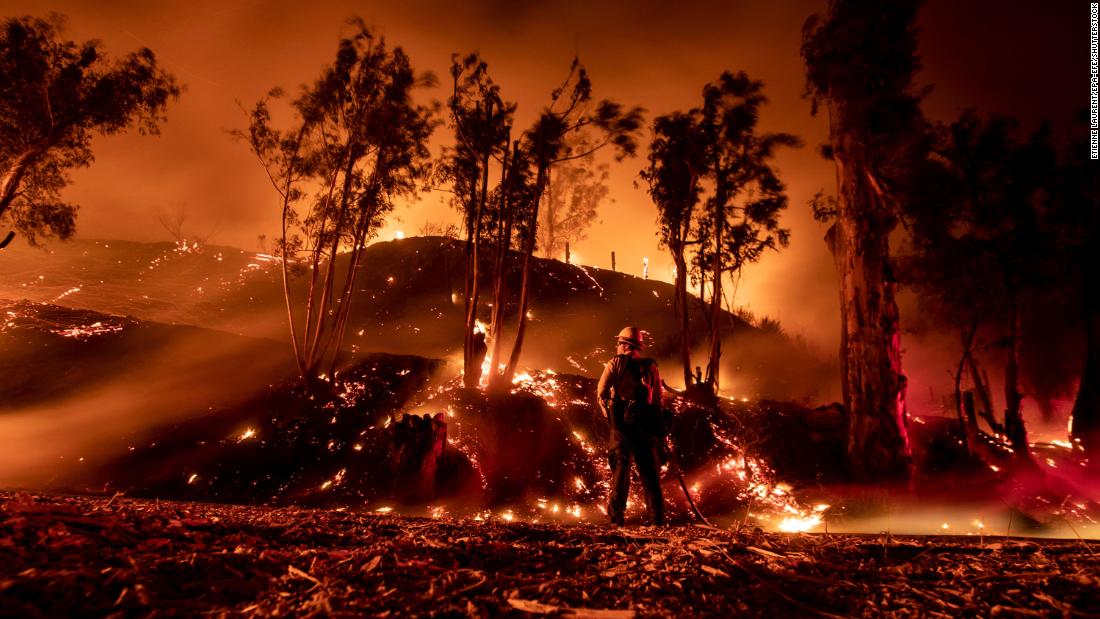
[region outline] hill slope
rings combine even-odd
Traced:
[[[49,252],[25,247],[6,250],[0,261],[0,298],[26,299],[167,323],[188,324],[257,337],[286,340],[285,310],[277,264],[270,256],[219,246],[198,247],[113,241],[76,241],[51,245]],[[610,353],[612,337],[624,324],[637,324],[652,334],[650,353],[664,362],[666,380],[675,385],[680,374],[672,360],[677,332],[672,309],[672,285],[605,270],[537,258],[533,265],[533,299],[523,365],[596,376]],[[462,243],[448,238],[424,237],[372,244],[365,253],[346,343],[350,350],[374,350],[446,358],[460,352],[464,263]],[[730,394],[789,399],[828,398],[835,370],[776,332],[756,329],[735,315],[725,313],[727,339],[724,343],[723,386]],[[509,285],[514,292],[519,288],[519,255],[510,259]],[[695,341],[702,346],[704,322],[698,307],[694,308]],[[510,346],[515,317],[510,315],[504,341]],[[479,315],[487,321],[490,300],[483,296]],[[507,299],[513,314],[517,294]]]

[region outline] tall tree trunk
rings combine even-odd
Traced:
[[[463,382],[465,387],[472,389],[478,386],[482,370],[481,364],[474,355],[475,329],[480,290],[480,250],[484,207],[487,199],[488,183],[488,168],[490,155],[488,148],[483,154],[481,165],[481,184],[476,205],[473,246],[472,250],[470,282],[470,295],[465,323],[464,366]],[[486,104],[486,119],[491,115],[491,104]]]
[[[18,193],[18,189],[23,179],[34,164],[36,159],[45,151],[39,148],[32,148],[24,151],[9,164],[8,169],[0,180],[0,217],[4,214],[14,200]]]
[[[725,194],[720,182],[715,194],[714,231],[715,242],[712,263],[712,297],[710,327],[710,348],[707,372],[707,385],[716,396],[719,389],[719,364],[721,352],[721,333],[722,267],[722,253],[723,233],[725,225]]]
[[[524,254],[522,270],[521,291],[518,312],[518,320],[517,329],[513,346],[505,372],[501,377],[501,382],[505,385],[511,383],[518,365],[526,330],[530,291],[530,281],[531,259],[534,251],[536,239],[539,209],[539,204],[546,186],[548,167],[540,165],[536,180],[536,190],[533,199],[532,213],[530,217],[530,229]]]
[[[976,447],[977,433],[972,431],[971,424],[977,425],[972,416],[973,406],[973,395],[967,391],[966,396],[969,401],[969,406],[964,413],[963,393],[961,389],[962,375],[965,364],[970,355],[976,331],[975,327],[964,327],[961,332],[962,354],[954,375],[954,402],[961,429],[965,432],[966,446],[969,453],[974,454]]]
[[[281,277],[289,331],[290,331],[292,352],[299,375],[303,380],[307,380],[307,375],[299,346],[289,276],[289,268],[288,264],[291,257],[287,255],[286,246],[288,227],[288,221],[291,211],[291,198],[294,180],[292,172],[288,172],[282,188],[276,187],[282,197],[281,234],[280,239],[282,244]],[[306,131],[304,126],[297,134],[295,141],[294,155],[287,170],[293,170],[298,160],[299,150]]]
[[[509,152],[506,147],[503,158],[501,188],[501,207],[503,214],[497,237],[498,244],[493,276],[493,307],[490,330],[492,341],[492,349],[490,353],[489,378],[490,389],[498,388],[500,382],[498,378],[501,352],[503,343],[503,329],[505,313],[504,300],[506,263],[511,244],[511,238],[514,220],[514,212],[509,181],[511,172],[509,168]],[[518,140],[512,147],[513,153],[519,148]],[[513,154],[513,166],[516,160]]]
[[[331,361],[329,365],[329,374],[335,378],[337,365],[343,340],[345,336],[347,324],[350,318],[351,305],[354,294],[355,286],[371,222],[374,217],[378,189],[377,185],[378,169],[385,165],[380,155],[375,164],[375,170],[369,183],[368,205],[366,213],[360,212],[354,235],[347,273],[334,320],[334,328],[323,350],[332,350]]]
[[[675,308],[678,315],[680,331],[680,353],[685,389],[693,385],[690,351],[690,338],[689,323],[690,309],[687,288],[687,270],[682,241],[675,250],[674,260],[676,267],[675,292]]]
[[[340,205],[337,218],[334,223],[334,234],[329,250],[329,258],[326,265],[326,272],[321,293],[321,298],[318,304],[313,336],[307,350],[307,369],[312,373],[316,373],[322,365],[327,350],[319,344],[326,329],[335,329],[335,321],[328,319],[332,303],[340,239],[339,231],[343,228],[349,212],[350,195],[354,169],[360,157],[356,152],[351,151],[343,171],[343,183],[340,194]]]
[[[1004,432],[1003,425],[997,422],[993,414],[994,408],[987,378],[984,377],[972,352],[966,359],[968,371],[975,390],[980,408],[977,414],[987,422],[994,433],[1000,434]]]
[[[548,259],[555,259],[556,255],[556,236],[557,232],[556,228],[557,206],[555,199],[551,170],[547,170],[546,195],[546,207],[544,210],[546,222],[544,229],[545,233],[543,236],[543,249]]]
[[[1005,378],[1004,383],[1006,409],[1004,426],[1006,435],[1016,456],[1025,460],[1031,460],[1026,429],[1022,415],[1022,395],[1019,389],[1019,361],[1021,345],[1020,332],[1020,315],[1018,303],[1013,295],[1010,318],[1009,348],[1006,354]],[[1014,294],[1010,289],[1010,296]]]
[[[875,185],[863,147],[857,138],[841,131],[832,123],[830,135],[838,177],[838,210],[832,240],[839,282],[842,323],[842,383],[848,419],[847,456],[853,477],[867,481],[906,480],[911,476],[911,459],[905,416],[905,380],[902,373],[899,316],[889,264],[889,235],[894,223],[893,214]],[[846,117],[833,109],[838,104],[830,100],[830,118]]]
[[[1095,463],[1100,450],[1100,290],[1097,278],[1099,274],[1095,266],[1100,256],[1094,255],[1083,265],[1081,286],[1082,304],[1085,332],[1085,360],[1082,370],[1077,394],[1072,411],[1071,430],[1071,438],[1079,442],[1087,457]],[[1100,240],[1095,238],[1091,253],[1098,254],[1095,242]]]

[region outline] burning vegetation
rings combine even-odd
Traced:
[[[657,244],[675,263],[670,284],[622,272],[578,265],[569,243],[584,238],[609,190],[607,155],[620,162],[645,148],[646,110],[603,97],[578,57],[539,108],[522,111],[479,53],[452,56],[447,104],[420,98],[437,81],[359,18],[350,19],[333,61],[290,100],[276,87],[245,112],[247,127],[231,133],[251,151],[275,193],[280,231],[260,253],[215,246],[183,234],[185,211],[159,217],[173,244],[84,241],[56,260],[8,248],[17,230],[32,248],[43,238],[72,236],[77,207],[60,201],[71,170],[92,163],[92,138],[132,128],[155,134],[182,88],[145,48],[111,63],[97,43],[64,41],[63,19],[8,18],[0,27],[0,209],[4,266],[0,298],[0,485],[104,497],[62,498],[0,492],[0,613],[25,615],[182,612],[261,614],[536,614],[629,618],[637,614],[887,614],[897,612],[1094,616],[1097,562],[1088,539],[1100,536],[1096,453],[1100,438],[1100,305],[1092,278],[1098,234],[1095,177],[1060,153],[1047,126],[1020,140],[1012,120],[967,112],[950,124],[925,119],[918,76],[916,1],[834,0],[802,28],[807,98],[829,116],[824,154],[836,167],[836,196],[818,193],[811,204],[835,263],[840,303],[840,356],[825,362],[783,334],[779,324],[730,311],[744,268],[789,245],[787,184],[774,164],[777,152],[804,144],[795,134],[763,131],[764,83],[731,69],[704,85],[698,107],[654,117],[642,180],[657,211]],[[903,344],[902,285],[916,295],[929,329],[960,336],[951,392],[936,416],[913,410]],[[374,243],[398,206],[439,188],[448,194],[463,229]],[[1069,435],[1041,443],[1023,420],[1025,388],[1049,421],[1080,365]],[[631,456],[648,491],[626,497],[626,525],[650,516],[661,527],[616,529]],[[1078,307],[1058,330],[1044,324],[1047,298]],[[1002,365],[1003,409],[997,412],[987,366]],[[1075,537],[1077,542],[1014,542],[1012,535]],[[433,134],[442,125],[453,139],[434,154]],[[940,534],[938,541],[897,539],[898,533]],[[1044,368],[1043,356],[1072,349],[1063,361]],[[669,504],[666,528],[655,485]]]

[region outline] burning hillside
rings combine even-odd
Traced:
[[[1,418],[7,443],[5,484],[73,491],[225,502],[331,506],[385,512],[527,521],[602,522],[608,490],[607,425],[594,403],[593,379],[546,369],[520,372],[508,393],[494,395],[463,388],[456,365],[415,356],[362,353],[323,389],[306,390],[291,374],[285,351],[277,343],[46,305],[9,302],[2,331],[5,403]],[[1073,450],[1054,444],[1033,446],[1045,459],[1045,471],[1023,475],[969,459],[957,426],[941,418],[914,418],[912,435],[919,472],[917,504],[845,490],[846,473],[843,455],[844,412],[835,406],[818,409],[741,397],[703,406],[673,392],[665,402],[675,413],[670,442],[674,456],[663,469],[664,489],[674,520],[691,520],[685,490],[712,521],[727,526],[787,530],[863,530],[888,517],[894,530],[981,533],[988,527],[1094,536],[1096,506],[1075,482]],[[642,500],[631,494],[627,517],[640,519]],[[920,504],[930,498],[941,508]],[[968,486],[965,500],[956,490]]]
[[[13,462],[10,471],[23,468],[28,477],[11,477],[5,482],[88,492],[122,492],[153,497],[249,503],[340,505],[375,509],[535,520],[600,521],[607,488],[606,423],[593,402],[594,380],[544,369],[525,372],[516,377],[511,393],[493,397],[463,388],[453,366],[413,356],[363,354],[323,395],[300,387],[284,364],[266,365],[253,382],[235,380],[231,390],[216,379],[229,368],[282,352],[272,343],[53,306],[8,303],[3,333],[8,398],[2,420],[8,429],[25,428],[20,435],[33,436],[46,423],[32,417],[68,409],[76,434],[43,447],[34,472]],[[671,440],[693,497],[708,514],[736,516],[743,524],[792,527],[819,523],[821,510],[803,507],[765,460],[742,447],[746,421],[782,414],[783,406],[727,401],[721,411],[704,409],[674,397],[677,422]],[[152,373],[181,374],[207,389],[201,396],[186,399],[153,378]],[[682,520],[688,512],[671,471],[665,488]],[[96,407],[112,396],[111,406],[78,416],[80,401]],[[790,469],[789,481],[814,481],[812,473]],[[183,341],[206,351],[202,356],[181,348]],[[63,360],[69,371],[41,371]],[[98,424],[94,442],[80,438]],[[120,394],[143,385],[128,401]],[[642,503],[632,496],[632,516]]]
[[[25,299],[168,323],[189,324],[253,336],[285,340],[285,309],[276,260],[270,255],[225,247],[162,243],[152,244],[112,241],[75,241],[43,250],[19,247],[6,251],[4,268],[8,275],[0,281],[0,298]],[[654,337],[651,354],[670,360],[676,347],[672,285],[631,275],[552,260],[534,259],[532,275],[533,287],[525,358],[529,365],[591,376],[597,376],[610,352],[610,337],[628,322],[643,325]],[[347,329],[349,351],[371,350],[442,358],[455,353],[462,341],[464,261],[461,242],[441,237],[420,237],[373,244],[365,251],[357,296]],[[756,329],[734,314],[722,313],[727,325],[723,373],[730,377],[728,388],[734,394],[790,400],[820,398],[834,375],[829,366],[776,331]],[[706,321],[701,306],[692,309],[696,341],[702,346]],[[519,289],[519,256],[513,256],[508,274],[509,288]],[[516,299],[509,299],[506,313],[514,313]],[[482,315],[489,315],[491,308],[483,300]]]

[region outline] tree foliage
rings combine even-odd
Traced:
[[[551,258],[563,256],[567,246],[585,239],[589,228],[596,221],[601,204],[608,199],[610,191],[607,182],[609,175],[609,164],[596,164],[591,155],[582,159],[567,161],[555,166],[545,192],[539,224],[538,247],[545,256]],[[582,140],[572,149],[580,151],[588,150],[586,142]]]
[[[636,153],[636,135],[641,126],[643,109],[639,107],[627,108],[611,100],[594,101],[591,82],[584,66],[575,58],[563,83],[552,91],[549,104],[538,116],[531,128],[524,132],[520,146],[534,179],[529,212],[520,226],[524,254],[516,336],[505,370],[495,378],[498,385],[509,385],[516,371],[524,340],[530,295],[531,258],[536,247],[541,204],[554,166],[570,160],[582,159],[607,147],[611,147],[617,162]],[[592,143],[579,151],[569,149],[570,142],[589,132],[594,135]]]
[[[277,88],[252,108],[248,131],[238,132],[261,162],[280,197],[281,233],[277,250],[282,260],[284,286],[293,351],[302,377],[312,382],[325,369],[334,373],[365,246],[374,237],[399,199],[415,192],[428,169],[428,140],[434,128],[434,107],[417,104],[411,98],[417,89],[435,84],[431,74],[417,74],[401,47],[390,48],[359,19],[351,21],[355,33],[339,42],[335,60],[291,103],[294,119],[285,130],[274,126],[270,105],[284,94]],[[290,270],[298,269],[308,281],[300,298],[290,284]]]
[[[658,222],[662,243],[669,248],[677,268],[677,309],[681,317],[681,354],[686,383],[691,384],[686,288],[689,263],[697,282],[709,278],[711,289],[708,314],[710,326],[710,350],[705,382],[714,394],[718,390],[721,331],[722,282],[737,275],[744,265],[758,261],[768,251],[787,246],[790,232],[779,225],[779,215],[787,205],[786,189],[772,163],[778,147],[800,147],[801,141],[789,133],[760,133],[757,128],[761,108],[767,103],[762,84],[743,73],[724,72],[716,81],[704,87],[701,107],[686,113],[676,113],[656,119],[648,166],[641,174],[658,209]],[[689,262],[686,256],[688,246],[696,247]],[[703,207],[695,211],[701,198]]]
[[[90,166],[94,159],[91,143],[94,136],[116,134],[135,126],[141,134],[157,134],[169,102],[178,98],[181,88],[174,77],[159,66],[153,52],[144,48],[113,61],[106,56],[99,41],[75,42],[64,38],[64,18],[54,14],[48,19],[29,17],[9,18],[0,23],[0,224],[21,232],[32,245],[42,238],[68,238],[74,232],[77,206],[63,201],[60,194],[70,181],[68,174],[73,169]]]
[[[656,118],[653,123],[647,166],[640,174],[658,211],[657,220],[660,244],[669,250],[676,269],[674,285],[674,308],[680,327],[680,353],[684,384],[688,386],[693,383],[690,352],[691,343],[687,286],[688,268],[687,252],[690,246],[700,243],[696,210],[703,192],[702,181],[706,173],[706,144],[699,127],[698,111],[688,113],[678,112]]]

